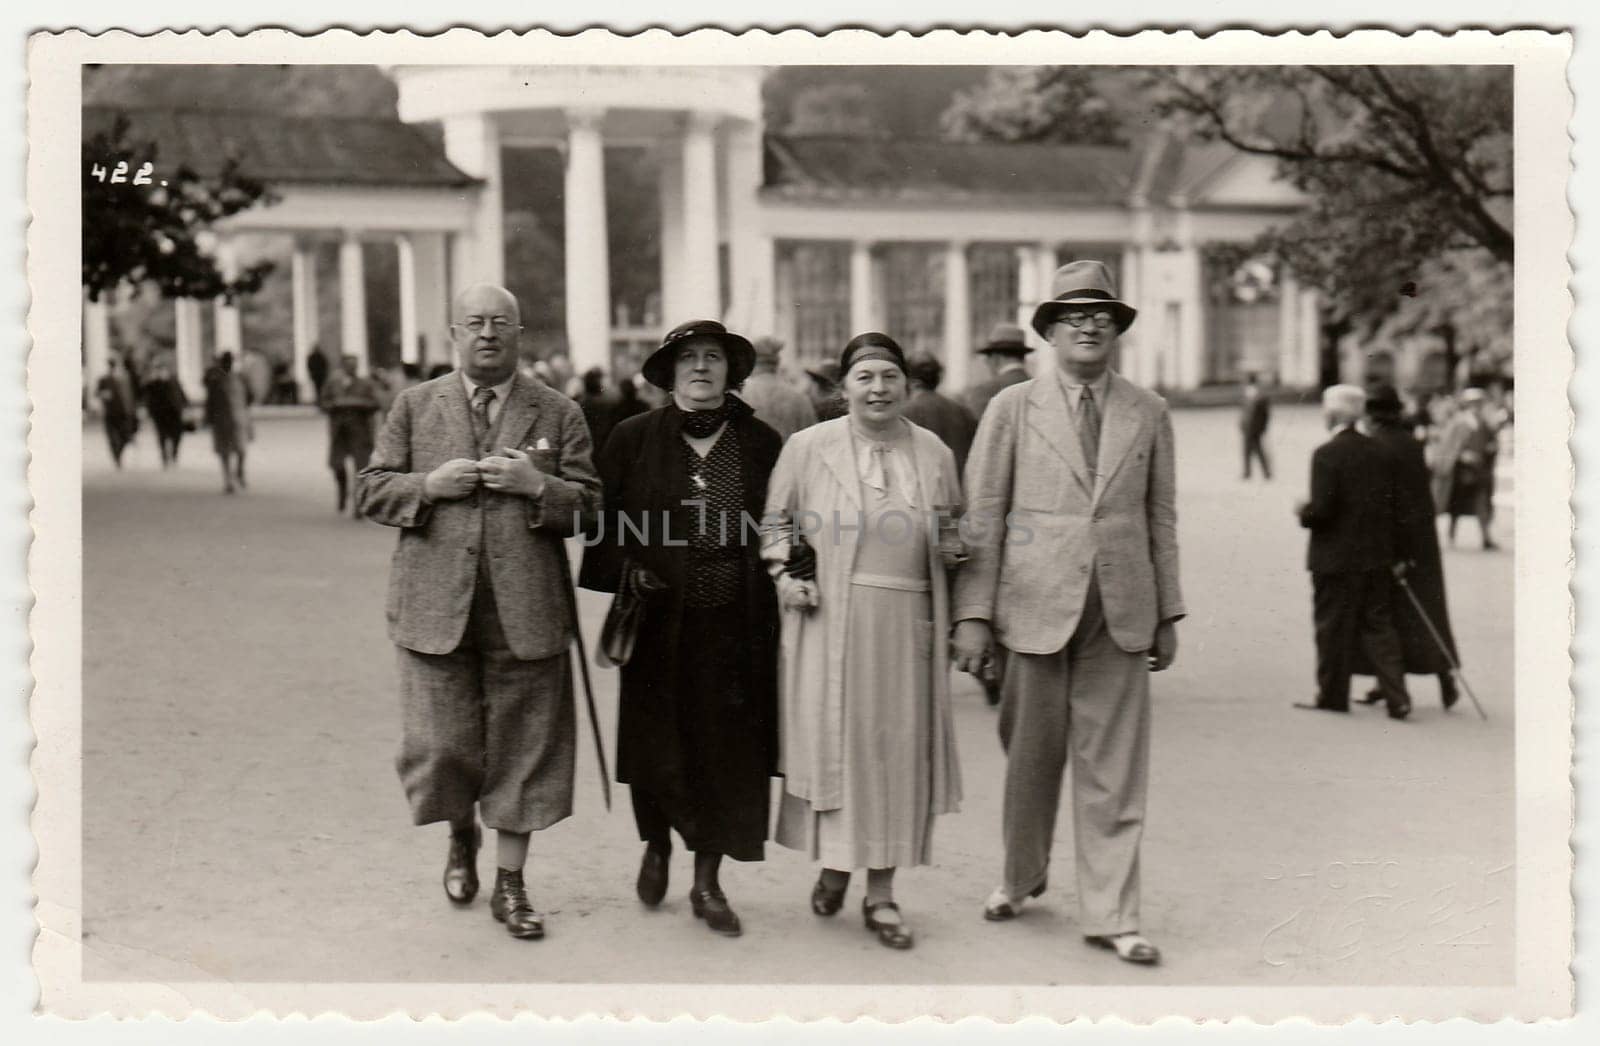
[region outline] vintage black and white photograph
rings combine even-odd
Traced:
[[[614,1012],[764,1015],[777,1004],[708,986],[780,989],[793,1015],[1004,1015],[1541,1017],[1570,1013],[1567,407],[1566,37],[1550,34],[1201,40],[1071,38],[741,41],[713,32],[646,45],[622,38],[36,37],[32,104],[60,138],[32,155],[35,453],[58,463],[38,501],[37,610],[65,630],[36,633],[41,1005],[56,1012]]]

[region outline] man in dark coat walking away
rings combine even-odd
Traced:
[[[157,431],[163,469],[177,464],[179,449],[185,425],[185,414],[189,401],[181,384],[177,381],[167,360],[159,358],[154,366],[151,379],[144,385],[143,396],[147,411]]]
[[[348,503],[350,479],[365,469],[374,450],[374,421],[382,402],[374,379],[358,375],[358,358],[352,354],[341,358],[341,370],[323,385],[321,407],[328,416],[329,450],[328,464],[336,480],[338,512],[344,513]]]
[[[943,373],[942,364],[930,355],[919,355],[909,360],[909,373],[913,389],[904,409],[904,416],[916,424],[933,431],[953,451],[958,470],[964,472],[966,462],[977,428],[977,420],[965,406],[937,392]]]
[[[1451,661],[1460,662],[1450,623],[1431,489],[1431,476],[1421,443],[1415,439],[1404,420],[1402,403],[1394,387],[1383,383],[1370,389],[1366,405],[1368,436],[1390,455],[1395,481],[1397,525],[1404,537],[1407,556],[1405,581],[1449,650],[1448,658],[1407,594],[1395,582],[1391,600],[1406,673],[1437,676],[1443,705],[1448,710],[1459,699]],[[1356,674],[1375,675],[1369,659],[1359,651],[1353,669]],[[1381,688],[1371,690],[1364,701],[1372,705],[1383,699]]]
[[[1265,392],[1260,388],[1256,374],[1252,372],[1247,375],[1241,406],[1240,425],[1243,442],[1244,467],[1243,479],[1250,480],[1253,460],[1259,461],[1263,477],[1268,480],[1272,479],[1270,462],[1263,443],[1264,436],[1270,422],[1271,404]]]
[[[992,374],[991,378],[968,389],[966,395],[966,406],[976,419],[980,421],[990,400],[1002,389],[1030,379],[1025,364],[1025,357],[1034,350],[1027,345],[1021,328],[1013,324],[1002,323],[995,326],[985,344],[976,350],[985,360]]]
[[[1354,427],[1363,412],[1365,396],[1360,388],[1339,384],[1324,391],[1323,408],[1332,437],[1313,452],[1311,474],[1311,497],[1297,506],[1299,521],[1311,531],[1307,565],[1312,574],[1317,655],[1318,694],[1314,704],[1296,703],[1296,707],[1333,712],[1349,712],[1349,685],[1358,643],[1374,667],[1391,718],[1404,719],[1412,708],[1405,687],[1403,659],[1392,613],[1393,568],[1408,558],[1404,537],[1397,526],[1395,485],[1389,453]]]

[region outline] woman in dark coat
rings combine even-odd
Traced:
[[[589,534],[580,582],[586,588],[615,593],[626,571],[642,567],[666,586],[648,599],[636,647],[622,671],[617,753],[617,779],[630,785],[638,831],[646,844],[637,885],[640,900],[652,907],[665,895],[673,829],[696,856],[691,909],[716,932],[736,936],[742,929],[718,882],[721,859],[762,860],[768,831],[769,780],[775,769],[778,612],[774,588],[760,559],[757,527],[782,439],[736,396],[726,395],[750,374],[754,354],[748,341],[713,321],[696,321],[674,329],[641,368],[649,382],[673,392],[668,404],[618,423],[597,458],[605,497],[599,532]]]
[[[1432,478],[1421,443],[1416,440],[1402,416],[1402,403],[1392,386],[1380,385],[1370,390],[1366,405],[1368,435],[1388,452],[1394,471],[1397,496],[1396,519],[1402,533],[1408,561],[1405,583],[1421,604],[1431,622],[1450,650],[1447,658],[1409,597],[1396,582],[1391,601],[1407,674],[1437,675],[1444,707],[1451,708],[1458,698],[1450,657],[1459,660],[1449,618],[1431,485]],[[1357,650],[1356,673],[1374,674],[1362,651]],[[1383,699],[1376,688],[1365,699],[1369,705]]]

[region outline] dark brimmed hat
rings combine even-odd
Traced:
[[[1400,413],[1403,409],[1403,404],[1394,386],[1387,383],[1379,383],[1368,386],[1365,410],[1367,414]]]
[[[854,363],[862,359],[878,359],[893,363],[909,377],[908,366],[904,351],[894,339],[882,332],[870,331],[855,336],[846,345],[841,355],[839,365],[840,375],[846,375]]]
[[[728,331],[722,323],[714,320],[695,320],[677,326],[665,336],[660,346],[647,357],[639,370],[649,382],[668,391],[673,385],[674,367],[678,349],[692,339],[708,338],[718,341],[729,353],[727,384],[730,389],[742,383],[754,371],[755,351],[749,340],[738,334]]]
[[[825,360],[805,369],[806,374],[816,380],[830,385],[837,386],[841,380],[842,375],[836,362],[829,360]]]
[[[1084,260],[1071,262],[1057,269],[1052,282],[1052,298],[1038,305],[1031,322],[1032,328],[1047,339],[1050,326],[1066,312],[1090,310],[1111,312],[1120,334],[1129,328],[1137,314],[1136,310],[1118,298],[1110,272],[1104,264],[1097,261]]]
[[[985,344],[977,349],[977,353],[999,353],[1023,355],[1034,351],[1033,347],[1027,344],[1022,328],[1014,324],[1000,323],[993,327]]]

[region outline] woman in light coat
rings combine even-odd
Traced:
[[[782,665],[780,677],[780,760],[785,782],[775,837],[780,844],[807,852],[823,866],[810,902],[817,915],[832,916],[842,905],[852,869],[868,869],[864,923],[887,947],[909,948],[913,939],[892,894],[896,867],[930,863],[933,818],[958,808],[960,788],[948,683],[949,606],[946,559],[960,558],[955,550],[939,553],[939,509],[948,518],[959,517],[960,487],[953,454],[936,435],[901,416],[908,394],[905,356],[889,336],[871,332],[852,339],[840,360],[848,414],[797,432],[785,446],[771,479],[764,522],[763,556],[777,584],[782,611]]]

